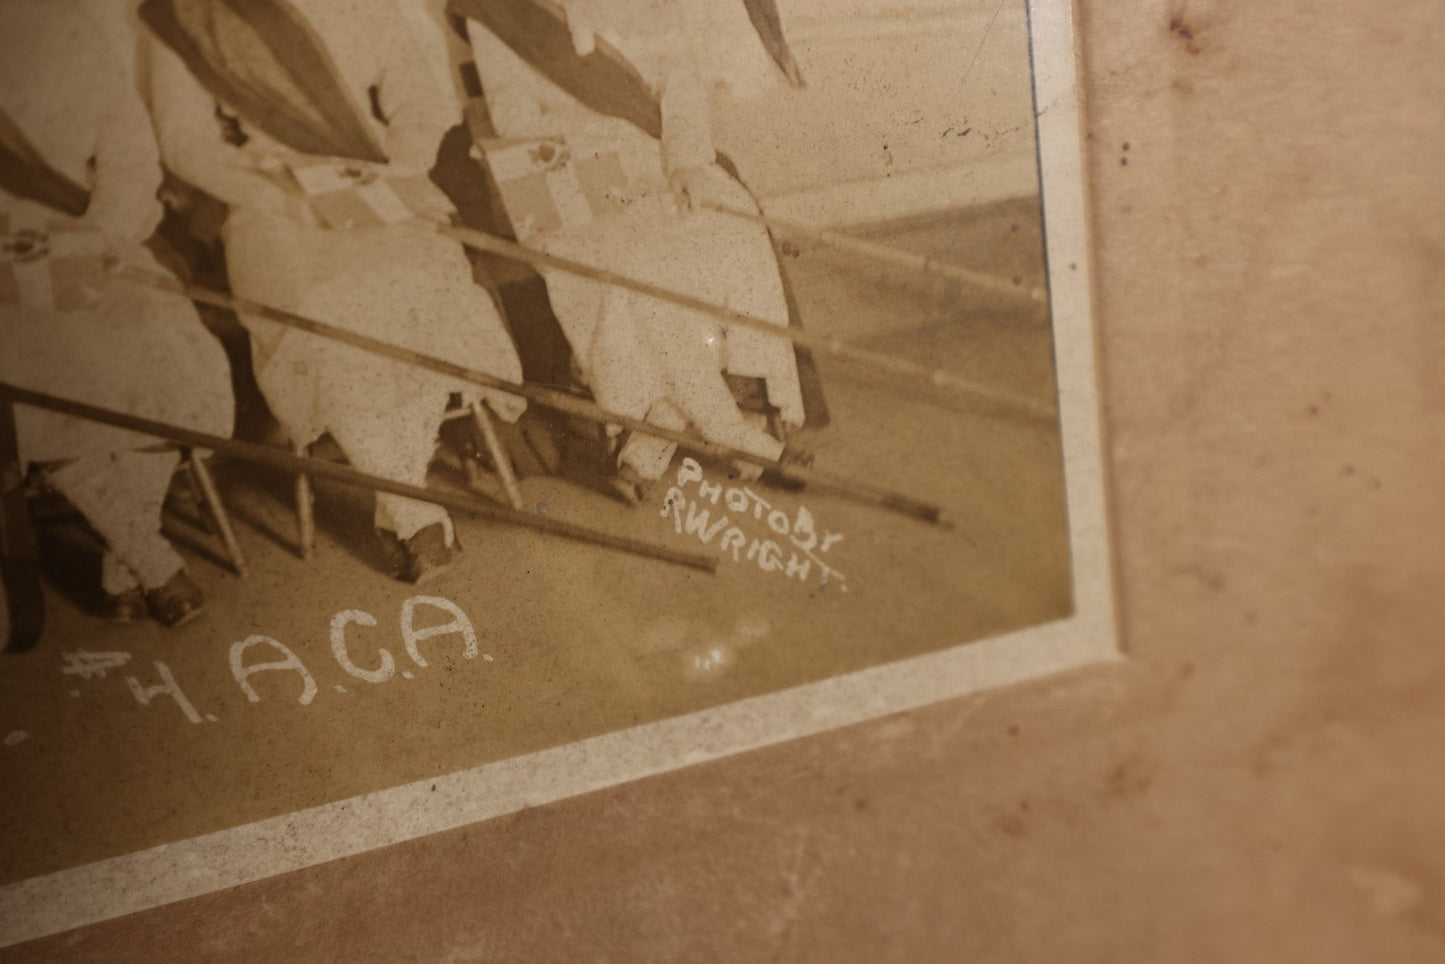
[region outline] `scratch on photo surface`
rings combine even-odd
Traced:
[[[782,872],[787,888],[787,895],[780,904],[779,919],[780,934],[777,960],[792,960],[789,951],[798,919],[812,887],[822,869],[814,865],[805,875],[803,869],[812,835],[808,829],[803,828],[798,831],[789,866]]]
[[[967,89],[968,82],[984,47],[996,24],[1004,4],[1007,0],[999,0],[991,17],[979,41],[960,82],[959,89],[960,94]]]

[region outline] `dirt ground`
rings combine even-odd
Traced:
[[[1368,9],[1352,0],[1263,4],[1234,0],[1141,4],[1102,0],[1080,6],[1113,516],[1127,663],[944,705],[676,773],[106,924],[0,954],[4,960],[159,960],[176,955],[205,960],[990,961],[1435,962],[1445,954],[1445,764],[1438,737],[1445,725],[1445,375],[1444,201],[1438,160],[1445,145],[1445,74],[1437,47],[1445,12],[1431,0]]]

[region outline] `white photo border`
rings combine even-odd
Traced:
[[[0,946],[7,946],[408,841],[641,778],[1057,672],[1118,659],[1091,289],[1072,0],[1027,0],[1040,177],[1072,559],[1074,614],[1063,620],[637,727],[164,845],[0,887]]]

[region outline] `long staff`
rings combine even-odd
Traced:
[[[705,456],[755,465],[787,481],[842,496],[934,524],[948,525],[941,507],[904,494],[782,460],[766,459],[745,451],[710,441],[691,433],[676,431],[606,410],[592,402],[544,386],[514,382],[294,313],[199,286],[187,285],[167,274],[119,263],[110,269],[120,279],[176,294],[201,303],[265,319],[483,387],[518,395],[545,407],[602,424],[611,424],[671,441]]]
[[[923,274],[934,275],[1000,295],[1041,305],[1048,304],[1047,292],[1041,287],[1023,285],[1022,279],[1008,280],[991,274],[864,239],[836,230],[812,227],[803,223],[745,211],[721,204],[703,203],[704,208],[764,227],[771,231],[811,238],[828,245]]]
[[[1038,401],[1002,392],[968,381],[946,371],[855,346],[841,340],[807,330],[781,326],[772,321],[673,290],[578,261],[545,253],[479,230],[425,221],[428,229],[471,248],[529,264],[534,267],[560,270],[608,285],[629,290],[719,318],[731,325],[781,338],[816,351],[873,368],[912,382],[923,381],[961,396],[971,398],[1039,420],[1052,421],[1056,416],[1053,406]]]
[[[713,556],[680,551],[505,506],[472,494],[429,489],[364,473],[337,463],[295,455],[276,447],[213,435],[23,388],[0,381],[0,404],[23,404],[157,437],[182,445],[210,450],[285,471],[327,478],[346,485],[403,496],[580,542],[707,572],[715,572],[719,561]]]

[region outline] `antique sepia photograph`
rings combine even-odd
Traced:
[[[0,540],[4,594],[0,697],[0,942],[12,943],[377,848],[647,775],[1116,656],[1101,463],[1071,8],[1052,0],[0,0]]]

